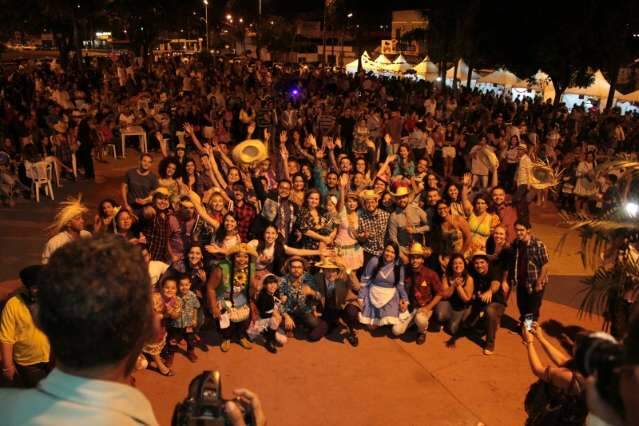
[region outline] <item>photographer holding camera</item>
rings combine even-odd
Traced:
[[[567,426],[584,424],[587,414],[587,410],[584,391],[585,385],[585,379],[576,368],[574,359],[552,345],[545,337],[540,326],[536,323],[532,323],[530,329],[526,323],[522,328],[522,334],[527,351],[531,370],[540,380],[531,386],[525,400],[525,409],[528,415],[526,425],[539,425],[547,426],[558,425]],[[544,366],[541,362],[534,344],[535,337],[555,365]]]
[[[590,374],[586,382],[587,401],[590,414],[588,424],[592,426],[632,426],[639,425],[639,310],[635,304],[627,335],[622,345],[609,338],[592,338],[585,352],[585,366]]]

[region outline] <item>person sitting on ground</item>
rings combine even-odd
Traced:
[[[48,228],[53,236],[46,243],[42,256],[42,264],[47,264],[52,254],[61,247],[75,240],[82,238],[90,238],[92,234],[84,229],[85,222],[84,215],[89,211],[81,202],[80,198],[76,199],[70,198],[66,201],[61,203],[62,207],[58,211],[53,224]]]
[[[429,321],[434,309],[440,301],[442,297],[442,291],[441,282],[438,275],[432,270],[424,265],[424,261],[431,253],[430,249],[424,247],[418,243],[414,243],[409,250],[409,257],[410,267],[405,279],[405,284],[409,299],[409,315],[404,318],[400,317],[400,323],[394,325],[392,329],[393,334],[397,336],[404,334],[408,327],[414,322],[417,327],[417,336],[416,343],[420,345],[424,344],[426,340],[426,332],[428,328]]]

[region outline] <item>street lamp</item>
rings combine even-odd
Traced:
[[[206,36],[206,44],[207,52],[209,49],[209,35],[208,16],[208,0],[203,0],[205,11],[205,16]]]

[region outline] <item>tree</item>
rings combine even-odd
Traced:
[[[264,17],[264,19],[260,26],[260,30],[257,35],[260,46],[268,48],[268,50],[274,53],[287,53],[292,49],[296,34],[295,26],[289,21],[282,17],[276,16]]]
[[[633,43],[633,30],[639,29],[639,7],[635,1],[612,0],[607,2],[595,2],[591,5],[595,10],[593,14],[594,20],[589,29],[592,33],[595,63],[593,65],[603,70],[610,84],[610,88],[605,109],[610,109],[613,101],[620,67],[634,60],[639,54],[637,43]]]
[[[639,260],[633,252],[632,241],[636,241],[639,231],[639,220],[621,205],[597,219],[564,217],[564,222],[570,227],[560,241],[558,249],[562,250],[567,236],[577,232],[581,240],[581,253],[584,266],[594,268],[596,273],[582,281],[586,286],[585,295],[580,307],[580,314],[601,314],[604,318],[604,328],[609,330],[616,337],[621,338],[625,335],[630,310],[626,301],[627,295],[631,299],[639,290]],[[620,160],[601,165],[597,172],[605,174],[613,170],[624,170],[620,187],[625,187],[627,193],[631,184],[639,179],[639,162]]]
[[[583,30],[593,22],[594,9],[589,5],[595,0],[588,0],[576,6],[571,2],[540,0],[534,4],[514,2],[507,8],[497,7],[499,2],[495,0],[482,2],[482,9],[487,8],[493,12],[488,21],[479,23],[484,28],[492,23],[495,31],[489,39],[493,40],[492,49],[484,52],[492,64],[505,64],[514,72],[522,76],[533,76],[540,68],[551,77],[556,92],[555,105],[559,104],[562,95],[567,88],[574,85],[587,86],[592,83],[593,43],[592,32]]]

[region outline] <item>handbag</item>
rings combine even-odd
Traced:
[[[242,322],[247,320],[250,314],[250,309],[248,305],[244,305],[239,307],[232,306],[228,308],[229,318],[231,322],[236,323]]]

